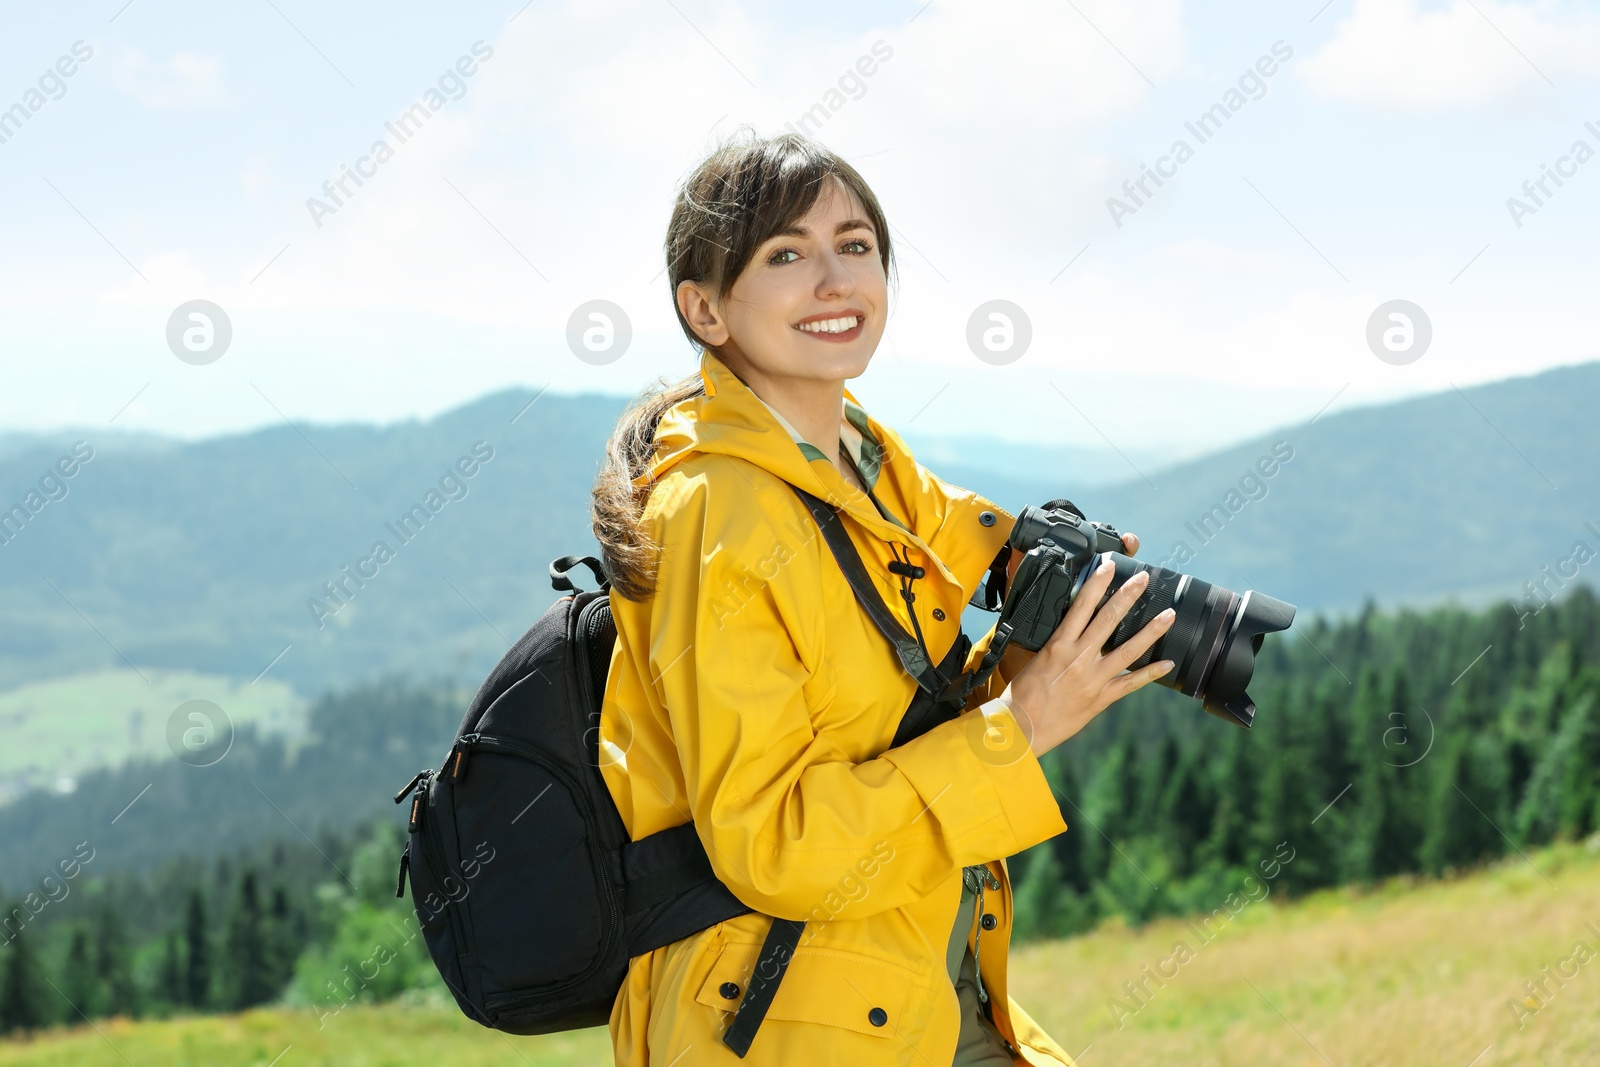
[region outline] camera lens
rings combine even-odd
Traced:
[[[1160,612],[1171,606],[1176,614],[1171,625],[1149,650],[1127,665],[1132,671],[1160,659],[1171,659],[1176,666],[1154,681],[1201,701],[1206,712],[1245,727],[1251,726],[1257,709],[1245,690],[1253,673],[1254,660],[1265,634],[1288,629],[1296,607],[1253,590],[1241,594],[1173,570],[1145,564],[1116,551],[1098,554],[1079,573],[1072,590],[1073,600],[1103,558],[1109,557],[1116,567],[1100,606],[1140,570],[1149,573],[1148,587],[1120,622],[1102,649],[1108,653],[1136,634]]]

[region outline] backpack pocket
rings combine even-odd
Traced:
[[[565,769],[535,746],[512,738],[473,733],[459,738],[434,786],[420,832],[428,871],[421,872],[413,849],[411,876],[418,905],[431,892],[445,900],[444,916],[433,923],[440,942],[435,963],[456,954],[459,964],[440,972],[470,975],[476,988],[463,991],[495,1028],[524,1033],[537,1033],[539,1021],[569,1010],[565,992],[583,1000],[592,981],[614,962],[621,904],[608,861],[591,834],[594,817],[588,797]],[[475,877],[488,863],[495,866],[493,877]],[[494,926],[474,922],[478,916],[493,916]]]

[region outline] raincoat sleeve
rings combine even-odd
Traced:
[[[795,919],[812,918],[820,907],[831,920],[862,918],[922,899],[959,867],[1021,852],[1066,830],[1046,777],[1009,712],[968,711],[904,745],[856,763],[825,733],[816,733],[807,702],[807,682],[817,670],[823,622],[819,566],[834,564],[818,537],[785,551],[784,537],[761,507],[731,505],[707,490],[708,478],[669,477],[651,494],[652,532],[662,548],[651,608],[649,669],[671,728],[694,824],[717,876],[744,902],[767,915]],[[869,891],[852,900],[839,887],[860,884],[858,863],[876,863]],[[834,703],[852,701],[851,679],[839,678]]]
[[[945,481],[919,463],[914,467],[922,484],[915,496],[921,506],[913,518],[919,530],[930,529],[925,539],[936,554],[962,582],[965,598],[970,599],[987,580],[989,567],[1009,539],[1017,516],[977,493]],[[970,694],[964,706],[971,710],[1000,695],[1035,653],[1010,644],[985,682]],[[989,649],[995,632],[993,624],[974,644],[964,668],[975,671]],[[994,512],[997,522],[990,528],[973,522],[974,513],[984,509]]]

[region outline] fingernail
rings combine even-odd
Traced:
[[[1104,574],[1111,570],[1113,566],[1112,561],[1108,557],[1102,561],[1096,572],[1098,574]]]
[[[1169,607],[1163,611],[1158,615],[1158,619],[1162,621],[1169,621],[1175,617],[1175,610]]]
[[[1162,660],[1159,665],[1161,669],[1160,673],[1164,674],[1171,670],[1174,665],[1174,661],[1170,660]]]

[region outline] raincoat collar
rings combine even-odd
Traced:
[[[632,481],[638,487],[648,486],[678,462],[695,453],[717,453],[742,458],[841,509],[885,540],[910,542],[923,551],[949,581],[958,581],[922,540],[907,528],[916,525],[908,514],[892,522],[880,514],[870,499],[843,478],[835,464],[818,448],[803,439],[795,428],[759,396],[710,350],[702,350],[699,370],[706,394],[686,399],[663,412],[655,434],[656,450],[646,470]],[[912,455],[898,435],[872,418],[847,387],[843,389],[839,436],[872,492],[894,514],[899,503],[913,499],[920,482]]]

